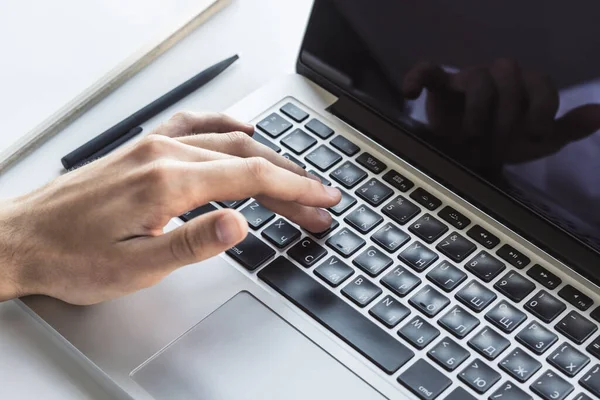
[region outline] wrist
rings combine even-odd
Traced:
[[[0,302],[15,298],[25,294],[21,284],[20,273],[21,268],[18,259],[18,251],[19,245],[14,223],[16,219],[16,205],[11,200],[2,200],[0,203]]]

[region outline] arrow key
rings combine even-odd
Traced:
[[[427,354],[428,356],[446,370],[452,371],[464,362],[470,355],[470,353],[448,337],[446,337],[431,349]]]

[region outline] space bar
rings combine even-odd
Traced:
[[[412,351],[376,325],[348,304],[297,267],[284,257],[280,256],[258,273],[258,277],[316,320],[388,374],[392,374],[415,355]]]

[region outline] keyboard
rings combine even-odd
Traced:
[[[524,246],[484,220],[465,203],[441,194],[440,189],[399,160],[379,155],[369,144],[331,128],[335,125],[294,99],[285,99],[256,119],[255,139],[319,177],[324,184],[337,186],[342,192],[342,201],[330,209],[334,222],[325,232],[308,232],[267,209],[253,199],[239,199],[202,206],[179,217],[185,222],[219,207],[239,209],[248,221],[250,232],[244,241],[226,252],[236,262],[347,344],[385,377],[420,399],[468,400],[477,398],[511,400],[540,398],[546,400],[600,398],[600,309],[596,294],[553,265],[545,264],[532,248]]]

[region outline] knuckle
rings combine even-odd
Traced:
[[[245,159],[246,167],[249,174],[257,181],[262,181],[270,168],[270,162],[262,157],[251,157]]]
[[[193,230],[189,228],[191,225],[183,225],[180,229],[182,230],[180,237],[173,237],[170,243],[170,250],[174,259],[181,263],[191,262],[189,260],[199,260],[200,254],[199,250],[201,247],[200,243],[201,241],[198,235],[195,235]]]
[[[169,121],[181,126],[186,127],[190,126],[192,122],[196,115],[192,113],[187,111],[180,111],[178,112],[177,112],[171,117]]]
[[[515,74],[519,72],[519,67],[518,63],[514,60],[509,58],[500,58],[494,62],[494,65],[500,72],[505,73]]]
[[[165,136],[161,135],[148,135],[139,142],[135,149],[138,154],[144,159],[156,159],[164,155],[171,146],[171,139]]]
[[[240,150],[244,150],[249,148],[251,144],[250,138],[247,134],[237,131],[233,131],[235,132],[230,132],[225,134],[225,136],[230,143],[235,149]]]
[[[163,159],[159,159],[152,162],[149,167],[145,170],[144,175],[145,181],[152,186],[156,186],[163,187],[167,186],[170,181],[172,176],[173,166],[170,160]]]

